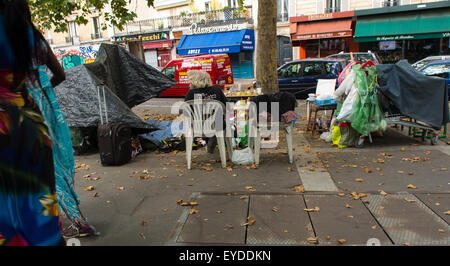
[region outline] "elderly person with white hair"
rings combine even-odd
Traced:
[[[185,101],[194,100],[195,95],[200,95],[200,99],[216,100],[221,102],[226,106],[226,97],[224,93],[220,88],[216,86],[212,86],[212,82],[210,76],[207,72],[199,70],[189,70],[188,73],[188,77],[190,84],[190,89],[187,93],[185,97]],[[215,148],[217,144],[217,140],[215,136],[207,139],[207,149],[208,153],[214,153]]]

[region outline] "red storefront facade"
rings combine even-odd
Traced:
[[[359,52],[359,44],[353,41],[354,32],[356,21],[353,10],[347,12],[338,12],[305,16],[291,17],[290,20],[290,33],[293,47],[299,47],[299,59],[325,57],[329,55],[341,52]]]

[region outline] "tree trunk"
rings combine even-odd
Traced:
[[[261,88],[263,94],[269,94],[279,92],[278,84],[277,65],[277,46],[276,42],[277,24],[277,1],[271,0],[259,0],[258,3],[257,48],[256,55],[256,77],[257,87]]]

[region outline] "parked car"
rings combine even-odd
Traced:
[[[177,81],[177,84],[159,94],[161,97],[172,96],[180,96],[184,97],[189,89],[190,85],[187,74],[189,70],[203,70],[209,73],[211,78],[212,84],[224,89],[225,84],[233,84],[234,81],[232,68],[230,59],[227,54],[208,54],[204,55],[200,55],[183,57],[171,60],[161,71],[163,73]]]
[[[428,63],[428,64],[419,70],[419,71],[428,76],[434,76],[443,78],[446,80],[446,84],[448,91],[448,98],[450,101],[450,59],[445,60],[435,61]]]
[[[377,54],[370,51],[368,52],[358,52],[352,53],[353,55],[354,61],[360,61],[361,63],[365,63],[366,61],[371,60],[376,64],[380,64],[382,63],[380,59]],[[341,53],[330,55],[325,58],[342,59],[346,60],[346,65],[350,63],[351,61],[351,54],[349,53],[345,53],[341,52]]]
[[[416,69],[419,70],[421,69],[430,63],[435,61],[446,60],[450,60],[450,55],[442,55],[438,56],[430,56],[418,61],[411,65]]]
[[[285,91],[293,93],[298,98],[307,99],[309,93],[315,93],[318,79],[337,79],[345,66],[345,60],[327,59],[301,59],[303,60],[298,60],[287,63],[278,68],[278,82],[280,91]]]

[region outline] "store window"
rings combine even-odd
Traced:
[[[277,0],[277,21],[280,22],[287,22],[289,18],[289,11],[288,13],[289,7],[289,0]]]

